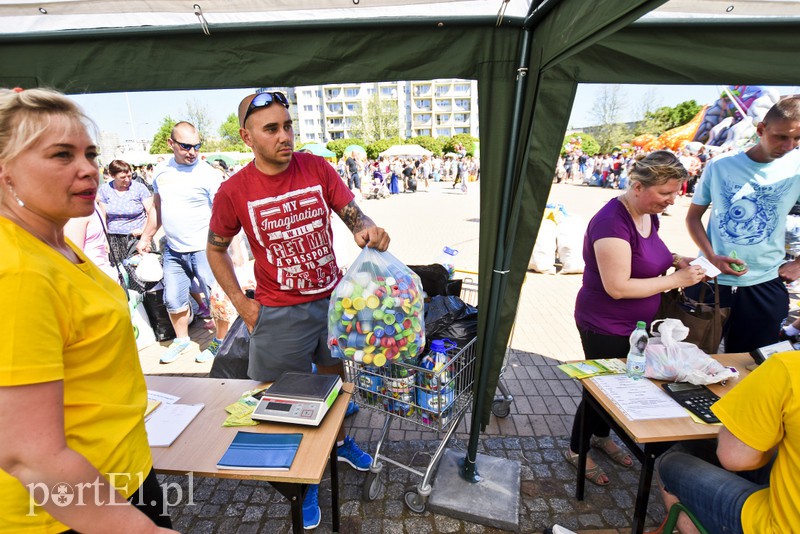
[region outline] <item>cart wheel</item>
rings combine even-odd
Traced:
[[[363,487],[362,498],[366,501],[374,501],[379,495],[383,488],[383,483],[380,474],[381,473],[369,472],[366,477]]]
[[[499,418],[503,418],[507,417],[510,413],[510,403],[502,399],[492,401],[491,411],[495,416]]]
[[[416,513],[421,514],[425,511],[427,499],[420,495],[415,487],[407,488],[404,494],[404,501],[405,503],[411,511]]]

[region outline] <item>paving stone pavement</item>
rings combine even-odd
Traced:
[[[638,468],[624,469],[604,457],[595,456],[613,482],[604,489],[587,483],[585,501],[579,502],[574,497],[576,477],[574,469],[563,460],[562,451],[567,447],[569,430],[580,393],[578,385],[554,369],[558,361],[534,354],[513,350],[507,356],[507,368],[503,380],[514,397],[509,416],[503,420],[493,416],[479,443],[479,453],[520,461],[521,467],[519,533],[539,532],[555,523],[580,532],[615,532],[629,529],[638,481]],[[168,502],[179,502],[169,510],[176,530],[192,533],[282,533],[291,531],[288,501],[266,483],[208,478],[193,478],[191,495],[189,476],[159,476],[162,484],[174,485],[168,494]],[[384,462],[382,477],[384,488],[373,501],[363,500],[362,495],[367,475],[340,464],[341,533],[495,533],[504,531],[426,511],[421,515],[410,511],[403,503],[404,489],[418,485],[421,479],[406,470]],[[442,443],[437,433],[398,418],[393,418],[390,432],[380,454],[421,471],[427,470],[432,455]],[[385,418],[384,414],[363,407],[345,422],[349,434],[371,452],[375,450]],[[319,490],[323,521],[316,531],[322,534],[331,532],[330,481],[327,474]],[[468,413],[446,446],[466,452],[468,437]],[[647,526],[660,524],[664,510],[653,493],[648,511]]]

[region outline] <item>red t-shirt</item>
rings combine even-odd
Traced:
[[[331,166],[323,159],[311,154],[295,152],[288,168],[278,175],[267,175],[258,170],[253,161],[221,185],[214,199],[210,224],[211,231],[223,237],[234,237],[243,227],[255,258],[256,300],[266,306],[289,306],[312,301],[329,296],[341,277],[332,246],[333,235],[330,223],[331,212],[337,212],[354,199],[354,195]]]

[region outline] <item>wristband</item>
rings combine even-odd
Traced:
[[[684,258],[681,256],[677,254],[672,254],[673,258],[672,267],[676,268],[674,269],[679,269],[679,265],[680,263]]]

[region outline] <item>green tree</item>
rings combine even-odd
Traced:
[[[218,130],[220,137],[220,144],[219,151],[232,151],[247,152],[251,150],[242,140],[239,134],[239,122],[236,113],[231,113],[221,125]]]
[[[575,133],[566,135],[562,144],[561,153],[562,156],[566,154],[566,146],[572,138],[577,138],[581,140],[581,149],[587,156],[593,156],[600,152],[600,147],[596,139],[590,133],[583,132],[579,133]]]
[[[326,144],[326,148],[336,153],[337,155],[337,159],[343,157],[345,148],[353,144],[361,146],[366,148],[366,144],[364,140],[360,138],[346,138],[342,139],[337,139],[330,141]],[[349,154],[345,155],[349,157]]]
[[[399,135],[399,111],[397,99],[382,99],[377,92],[371,97],[362,113],[353,117],[349,129],[352,136],[363,138],[368,142],[373,142],[382,139]]]
[[[398,136],[388,138],[380,139],[366,146],[367,157],[374,160],[379,158],[379,154],[394,145],[404,144],[403,140]]]
[[[666,106],[660,107],[653,111],[645,113],[643,121],[643,125],[644,133],[651,133],[657,136],[666,131],[685,124],[693,119],[703,107],[694,100],[689,100],[680,103],[673,107]]]
[[[176,121],[171,116],[167,116],[162,119],[162,123],[153,138],[150,150],[150,154],[164,154],[171,152],[166,140],[170,138],[172,129]]]
[[[443,142],[438,138],[434,138],[430,136],[419,136],[408,139],[407,142],[409,144],[417,144],[439,156],[443,154],[442,150],[443,148]]]
[[[462,145],[466,150],[468,156],[474,156],[474,143],[480,140],[468,134],[462,134],[455,134],[452,138],[446,140],[443,145],[443,153],[452,152],[456,152],[457,145]]]

